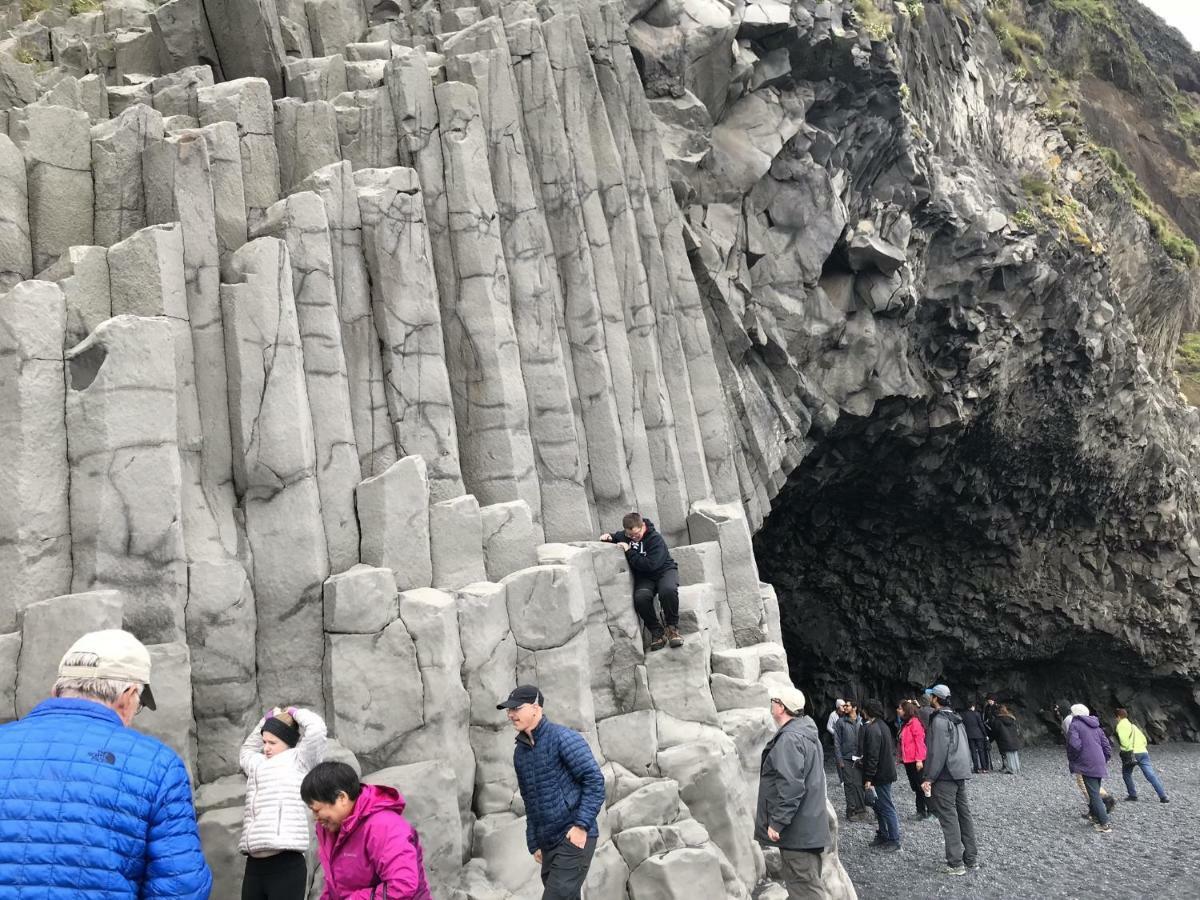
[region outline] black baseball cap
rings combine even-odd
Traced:
[[[506,700],[497,705],[497,709],[515,709],[529,703],[535,703],[540,706],[544,705],[544,699],[539,689],[532,685],[518,685],[510,694]]]

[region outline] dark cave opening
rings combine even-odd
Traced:
[[[1080,453],[1080,434],[1086,427],[1060,395],[1061,376],[1035,378],[990,399],[985,409],[962,428],[932,429],[924,413],[901,400],[881,402],[869,418],[843,417],[792,474],[754,542],[762,579],[775,585],[793,681],[813,697],[812,709],[822,722],[836,697],[881,698],[886,708],[934,683],[949,683],[960,704],[993,693],[1016,708],[1030,738],[1055,736],[1054,701],[1083,702],[1109,716],[1117,705],[1134,710],[1155,737],[1199,737],[1192,685],[1147,645],[1157,639],[1154,607],[1174,600],[1171,588],[1132,578],[1123,556],[1135,544],[1119,525],[1129,485],[1105,467],[1105,459]],[[1133,628],[1126,615],[1130,604],[1152,612]]]

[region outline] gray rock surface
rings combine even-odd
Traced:
[[[1029,85],[1011,77],[979,4],[877,5],[889,36],[867,33],[860,3],[678,0],[466,6],[333,1],[110,0],[97,12],[0,13],[0,355],[5,467],[0,487],[0,720],[28,708],[49,686],[50,633],[115,615],[154,646],[172,702],[153,727],[176,742],[204,789],[202,828],[223,896],[237,894],[235,748],[264,702],[301,702],[325,709],[342,757],[406,790],[441,896],[526,897],[538,891],[511,764],[513,734],[494,704],[519,679],[539,682],[552,717],[582,731],[604,766],[609,795],[588,896],[616,900],[695,894],[700,883],[727,897],[748,897],[769,869],[749,830],[759,753],[772,731],[765,700],[794,674],[815,700],[852,680],[996,686],[1033,698],[1048,685],[1133,706],[1155,737],[1196,735],[1194,618],[1197,416],[1176,401],[1168,364],[1197,299],[1195,276],[1167,258],[1098,155],[1051,124]],[[624,555],[591,539],[634,507],[656,520],[680,562],[683,648],[646,653]],[[1057,217],[1039,218],[1023,174],[1046,180]],[[94,587],[120,590],[120,607],[87,604],[61,595]],[[826,882],[838,899],[854,893],[832,851]],[[1098,647],[1124,661],[1115,674],[1084,665]]]
[[[68,479],[67,432],[61,411],[66,397],[62,350],[66,320],[65,300],[62,291],[53,284],[38,281],[20,283],[0,298],[0,437],[0,450],[11,463],[0,472],[0,539],[0,568],[12,574],[0,586],[0,630],[12,631],[17,625],[19,611],[30,603],[71,590],[71,528],[66,490],[46,490],[49,485],[62,486]]]

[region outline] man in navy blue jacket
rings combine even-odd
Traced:
[[[679,632],[678,566],[671,556],[666,542],[650,520],[644,519],[637,511],[624,515],[622,531],[601,534],[601,541],[617,543],[624,552],[634,578],[633,598],[636,611],[651,637],[650,647],[651,651],[661,649],[669,642],[672,647],[682,647],[683,639]],[[655,612],[654,601],[657,594],[662,610],[662,623]]]
[[[187,770],[177,754],[161,742],[128,727],[141,707],[156,708],[149,684],[151,661],[147,649],[131,634],[116,629],[87,633],[70,648],[60,663],[52,699],[44,700],[19,721],[0,727],[0,898],[35,897],[45,900],[155,900],[208,900],[212,879],[201,850]]]
[[[578,900],[594,853],[598,834],[597,818],[605,799],[604,777],[588,745],[580,734],[567,727],[550,722],[543,714],[544,698],[536,686],[520,685],[496,708],[505,710],[510,723],[517,731],[514,765],[526,813],[526,835],[528,849],[540,865],[544,891],[542,900]]]

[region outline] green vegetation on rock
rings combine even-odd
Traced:
[[[854,7],[855,11],[867,33],[873,40],[882,41],[889,39],[893,32],[893,20],[891,16],[884,12],[876,5],[875,0],[855,0]]]
[[[1200,333],[1192,332],[1181,335],[1175,358],[1175,370],[1180,380],[1181,389],[1191,405],[1196,406],[1200,405]]]

